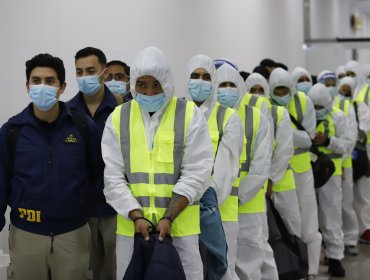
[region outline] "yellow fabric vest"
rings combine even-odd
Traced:
[[[333,108],[332,107],[332,111],[327,115],[326,119],[320,122],[316,127],[316,132],[318,132],[322,133],[327,137],[331,137],[336,135],[336,132],[333,120],[331,116],[332,113],[335,113],[340,111],[339,109]],[[342,175],[342,154],[337,154],[330,150],[325,147],[319,146],[319,151],[320,151],[328,155],[334,163],[335,167],[335,171],[333,175],[334,176],[338,176]]]
[[[240,104],[248,105],[256,108],[261,109],[263,103],[265,103],[268,105],[269,109],[271,109],[271,105],[270,101],[266,97],[260,96],[255,95],[250,93],[246,93],[243,98]]]
[[[349,117],[351,102],[348,100],[343,99],[339,99],[337,96],[335,99],[334,106],[332,106],[340,110],[348,117]],[[352,168],[352,159],[351,155],[349,155],[343,160],[342,165],[343,168]]]
[[[164,214],[169,204],[173,194],[172,191],[181,174],[181,166],[184,147],[188,128],[193,115],[195,103],[173,97],[169,103],[164,113],[155,135],[152,152],[148,148],[145,130],[139,104],[134,100],[117,107],[112,114],[112,119],[114,127],[120,142],[125,169],[125,176],[127,180],[129,188],[132,194],[142,206],[144,217],[156,224]],[[200,222],[199,203],[187,206],[173,222],[171,230],[171,236],[186,236],[200,233]],[[117,219],[117,234],[128,236],[134,236],[134,225],[133,221],[118,214]]]
[[[230,117],[230,116],[236,111],[232,109],[222,105],[217,102],[214,107],[210,116],[208,120],[208,125],[212,141],[214,152],[215,159],[216,158],[219,142],[221,141],[224,129]],[[230,194],[227,198],[219,208],[220,213],[222,221],[238,221],[238,187],[233,185]]]
[[[310,161],[311,161],[310,155],[309,148],[305,148],[295,147],[294,155],[290,161],[293,171],[297,173],[302,173],[306,172],[311,169],[311,165]],[[288,106],[288,110],[291,115],[300,123],[302,123],[304,115],[306,111],[306,95],[302,92],[298,91],[293,97],[290,102]],[[296,126],[292,123],[293,128],[296,129]]]
[[[280,181],[275,184],[272,188],[274,192],[281,192],[288,191],[296,189],[293,170],[291,168],[290,163],[284,175]],[[284,108],[280,106],[272,105],[271,112],[274,124],[274,135],[276,135],[276,129],[280,122],[284,112]],[[274,149],[276,144],[276,140],[274,140]]]
[[[239,184],[242,179],[248,175],[250,164],[252,160],[252,147],[254,146],[258,128],[259,128],[260,124],[260,110],[254,107],[249,106],[244,104],[241,104],[238,111],[238,115],[240,116],[243,126],[244,132],[244,141],[243,150],[240,159],[240,169],[238,178],[235,181],[233,186],[239,187]],[[257,213],[266,211],[265,206],[265,193],[263,188],[261,185],[261,189],[256,195],[256,196],[246,203],[242,205],[239,205],[239,213],[245,214],[248,213]]]
[[[367,83],[361,91],[360,91],[355,100],[356,101],[365,103],[368,107],[370,104],[370,99],[369,101],[370,95],[370,87]],[[370,131],[367,135],[367,144],[370,144]]]

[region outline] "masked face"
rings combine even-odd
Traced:
[[[162,107],[166,100],[165,94],[163,93],[158,94],[150,96],[145,95],[137,93],[136,94],[136,100],[139,104],[143,110],[147,111],[148,113],[152,113],[156,112]]]
[[[225,87],[223,88],[219,88],[217,91],[217,98],[219,103],[225,106],[232,108],[236,103],[239,98],[239,93],[237,89],[238,88],[230,87]]]
[[[307,95],[309,91],[312,87],[312,84],[310,82],[304,81],[306,82],[301,82],[297,84],[297,90],[303,92]]]
[[[103,84],[103,80],[101,80],[101,76],[99,75],[93,75],[91,76],[85,76],[77,78],[78,87],[81,92],[85,95],[88,96],[92,96],[96,95],[102,86]]]
[[[126,82],[120,81],[113,80],[105,82],[105,84],[112,93],[118,94],[124,96],[127,94],[127,86]]]
[[[276,87],[270,95],[272,100],[278,105],[281,106],[286,106],[289,104],[291,97],[291,93],[289,88],[282,86],[278,87]]]
[[[29,95],[33,103],[39,110],[43,111],[47,111],[53,107],[57,102],[58,101],[56,97],[58,89],[59,88],[42,84],[41,84],[39,85],[30,85],[29,89],[30,87]]]
[[[190,79],[188,86],[188,90],[192,98],[195,102],[203,102],[211,95],[212,91],[212,83],[209,81],[205,81],[201,79]]]
[[[326,117],[328,113],[328,109],[324,108],[320,109],[316,109],[315,111],[316,115],[316,119],[318,120],[322,120],[326,119]]]

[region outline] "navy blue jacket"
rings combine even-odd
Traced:
[[[65,103],[59,102],[60,114],[56,120],[49,124],[38,119],[34,116],[32,103],[21,112],[4,124],[0,131],[0,231],[4,226],[5,221],[4,216],[7,204],[11,207],[10,217],[12,224],[21,229],[29,232],[44,235],[56,235],[72,231],[86,224],[88,216],[87,207],[91,176],[88,170],[97,165],[100,144],[96,141],[90,141],[91,156],[89,156],[90,168],[88,167],[87,152],[85,143],[73,121],[72,115]],[[17,124],[20,128],[12,167],[10,163],[9,152],[6,137],[9,124]],[[93,122],[86,116],[92,140],[97,138],[97,131]]]
[[[105,87],[104,99],[98,108],[94,116],[92,116],[84,101],[82,92],[78,92],[76,96],[67,103],[70,109],[74,109],[82,113],[87,114],[95,122],[98,132],[99,136],[98,141],[101,142],[102,136],[107,118],[113,111],[117,105],[116,99],[106,86]],[[104,217],[116,215],[116,211],[108,204],[106,202],[105,197],[103,192],[104,186],[104,163],[102,157],[100,157],[97,172],[98,176],[96,188],[92,188],[93,192],[91,194],[90,200],[91,202],[89,211],[91,217]],[[99,147],[101,149],[100,144]]]
[[[140,233],[136,233],[134,239],[134,249],[130,263],[122,280],[185,280],[186,278],[179,255],[176,249],[172,244],[172,238],[168,235],[163,242],[158,241],[159,233],[151,233],[149,241],[145,241]]]

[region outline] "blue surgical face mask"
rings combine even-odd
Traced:
[[[89,96],[93,96],[97,94],[102,85],[102,82],[100,82],[100,76],[98,75],[94,75],[90,76],[85,76],[77,78],[78,87],[79,89],[84,95]]]
[[[337,94],[337,88],[334,86],[331,86],[327,87],[327,88],[332,98],[334,98]]]
[[[162,106],[166,101],[166,97],[164,93],[157,94],[152,96],[148,96],[141,94],[137,93],[136,96],[136,100],[139,104],[143,110],[147,111],[149,113],[157,112]]]
[[[202,102],[204,101],[211,95],[212,91],[212,83],[209,81],[205,81],[201,79],[190,79],[188,86],[188,90],[193,100],[197,102]]]
[[[283,106],[285,106],[289,104],[291,97],[291,96],[292,95],[288,94],[284,96],[278,96],[272,93],[270,95],[272,100],[278,105]]]
[[[301,82],[297,84],[297,90],[303,92],[307,95],[309,91],[312,87],[312,84],[311,83],[306,81],[307,82]]]
[[[110,80],[112,81],[105,82],[105,84],[109,89],[112,93],[118,94],[124,96],[127,94],[127,87],[126,89],[127,83],[122,81]]]
[[[324,108],[323,109],[317,110],[315,111],[316,115],[316,119],[318,120],[322,120],[326,119],[326,115],[328,114],[328,109]]]
[[[351,95],[349,96],[345,95],[343,92],[339,91],[337,97],[341,100],[352,100],[352,96]]]
[[[225,87],[227,88],[218,88],[217,92],[217,96],[218,102],[225,106],[232,108],[236,103],[239,98],[239,93],[237,89],[238,88]]]
[[[38,85],[31,85],[29,86],[30,90],[29,95],[33,103],[39,110],[43,111],[47,111],[53,107],[57,102],[58,101],[56,97],[58,89],[57,87],[50,86],[42,84]]]

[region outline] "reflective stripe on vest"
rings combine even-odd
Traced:
[[[316,128],[316,131],[322,133],[328,138],[329,138],[336,135],[335,127],[330,112],[330,114],[327,115],[326,119],[325,119],[319,123]],[[342,174],[342,155],[340,154],[335,153],[325,147],[320,146],[318,150],[328,155],[330,159],[334,162],[335,167],[335,171],[333,175],[333,176],[337,176]],[[339,109],[332,108],[332,112],[339,111]]]
[[[357,96],[356,99],[356,101],[365,103],[369,108],[370,106],[369,98],[370,96],[370,87],[367,83]],[[367,135],[367,144],[370,144],[370,131]]]
[[[251,152],[254,145],[257,132],[260,126],[260,110],[254,107],[249,106],[241,104],[238,113],[241,118],[243,124],[244,132],[244,142],[243,149],[240,160],[241,166],[239,176],[233,184],[238,187],[241,180],[248,175],[250,164],[253,159]],[[252,213],[265,212],[265,196],[263,187],[262,185],[260,191],[256,195],[256,196],[246,203],[239,206],[239,213]]]
[[[298,173],[302,173],[306,172],[311,169],[311,160],[310,155],[309,148],[295,147],[294,155],[291,159],[290,163],[292,168],[294,172]],[[289,113],[301,123],[302,123],[306,109],[306,104],[307,96],[302,92],[298,91],[293,97],[290,102],[288,108]],[[295,130],[297,128],[292,122],[292,126]]]
[[[115,129],[121,144],[121,148],[125,169],[125,176],[131,193],[135,197],[142,207],[144,216],[155,224],[164,214],[172,198],[172,190],[181,174],[182,155],[186,138],[188,126],[193,116],[194,108],[194,103],[173,97],[169,103],[164,113],[154,138],[152,151],[150,151],[147,144],[145,129],[139,104],[134,100],[117,107],[113,113],[112,118]],[[187,206],[175,220],[172,225],[171,232],[171,236],[184,236],[196,234],[200,233],[199,218],[199,204]],[[132,221],[118,214],[117,221],[117,234],[128,236],[134,236],[134,225]]]
[[[289,163],[288,167],[280,181],[276,183],[276,184],[272,186],[272,190],[275,192],[281,192],[288,191],[296,189],[293,170],[292,171],[291,167]],[[284,113],[284,111],[283,107],[279,106],[273,105],[271,111],[272,116],[274,125],[274,133],[276,139],[276,131]],[[276,144],[276,140],[274,140],[274,150]]]

